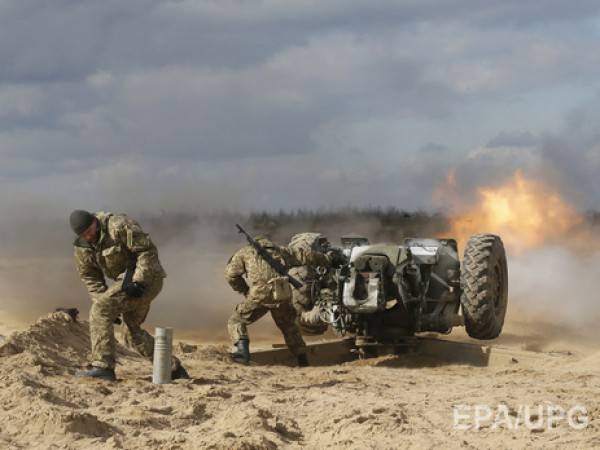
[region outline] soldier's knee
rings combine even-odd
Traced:
[[[145,318],[145,315],[143,316],[129,312],[127,312],[123,314],[123,320],[127,328],[131,330],[139,329]]]
[[[91,308],[90,313],[90,321],[99,320],[109,320],[112,312],[110,306],[103,302],[94,302]]]
[[[90,322],[93,323],[112,324],[118,315],[118,311],[112,306],[103,302],[94,302],[91,308],[90,313]]]
[[[274,311],[272,315],[276,325],[279,329],[284,330],[294,327],[296,315],[281,314]]]
[[[228,320],[227,324],[230,328],[239,326],[242,322],[240,319],[239,315],[235,314],[233,314]]]

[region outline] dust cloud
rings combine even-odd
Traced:
[[[294,233],[305,231],[322,232],[336,245],[342,235],[353,233],[366,236],[373,242],[402,242],[404,237],[425,236],[457,237],[462,246],[469,234],[494,231],[503,237],[507,246],[509,268],[510,298],[507,325],[526,329],[530,335],[554,334],[560,328],[565,333],[588,335],[594,331],[600,318],[600,304],[597,300],[596,282],[600,277],[599,227],[597,215],[578,215],[570,220],[548,211],[547,191],[529,181],[516,183],[514,179],[501,186],[486,187],[487,197],[480,198],[480,204],[465,205],[459,216],[450,213],[458,210],[454,201],[452,211],[442,214],[379,209],[244,213],[219,210],[212,201],[210,210],[197,207],[185,209],[180,203],[167,202],[162,210],[156,208],[155,197],[145,207],[143,202],[115,203],[115,208],[98,207],[91,210],[126,211],[143,225],[158,246],[161,260],[168,274],[163,291],[154,303],[148,318],[149,327],[156,325],[175,327],[179,336],[214,341],[226,340],[226,320],[240,298],[224,281],[223,270],[228,258],[246,242],[235,230],[235,223],[242,223],[250,233],[267,233],[278,243],[285,244]],[[74,237],[68,225],[69,210],[80,207],[41,197],[19,197],[18,201],[4,197],[0,220],[0,327],[0,335],[21,327],[59,306],[77,307],[86,318],[90,304],[89,298],[74,269],[71,244]],[[279,336],[270,320],[261,320],[251,331],[255,339]],[[557,192],[552,192],[552,205],[559,212],[576,213]],[[485,203],[486,198],[503,207],[496,209]],[[533,198],[526,191],[529,185],[536,187]],[[510,210],[520,211],[518,216],[505,215]],[[559,227],[549,219],[556,216]]]
[[[449,201],[458,213],[450,217],[450,234],[457,237],[463,248],[469,236],[476,233],[489,232],[500,235],[504,241],[507,253],[509,274],[509,305],[506,328],[519,334],[521,339],[528,335],[537,347],[564,339],[600,343],[597,328],[600,317],[597,284],[600,274],[600,230],[597,213],[582,214],[557,186],[545,183],[520,171],[516,172],[502,183],[478,188],[475,202],[461,203],[456,179],[450,173],[446,181],[447,187],[437,191],[453,193]]]
[[[245,214],[197,209],[183,211],[172,208],[158,212],[153,203],[146,209],[137,202],[135,209],[132,202],[130,213],[152,237],[158,247],[160,258],[168,275],[163,291],[154,303],[148,318],[149,327],[156,325],[176,327],[178,336],[218,341],[226,339],[226,321],[234,307],[241,299],[226,283],[223,274],[225,264],[236,249],[247,243],[235,228],[235,223],[244,224],[250,233],[267,233],[278,243],[285,244],[293,234],[303,231],[317,231],[327,234],[335,244],[343,234],[354,233],[366,235],[372,239],[393,241],[403,234],[415,234],[424,228],[441,229],[443,220],[424,213],[410,214],[396,211],[391,219],[380,211],[347,211],[278,213],[249,213]],[[39,197],[21,198],[17,201],[5,201],[0,223],[0,234],[5,237],[0,243],[0,334],[22,327],[59,306],[78,307],[83,317],[87,317],[90,304],[88,296],[74,269],[72,243],[74,236],[68,225],[69,208],[57,201]],[[252,329],[253,338],[279,336],[270,320],[263,320]],[[112,212],[121,212],[121,208],[114,208]],[[401,227],[397,226],[398,221],[403,222]]]

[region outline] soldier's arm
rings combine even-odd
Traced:
[[[242,276],[246,273],[246,269],[243,255],[241,251],[234,254],[230,259],[226,266],[225,273],[225,278],[233,290],[246,296],[250,288]]]
[[[130,252],[134,254],[136,258],[135,269],[132,279],[133,282],[148,284],[154,279],[156,275],[164,275],[159,261],[157,248],[153,243],[148,234],[144,233],[140,225],[130,219],[121,227],[118,233],[119,237]]]
[[[105,279],[102,271],[96,262],[94,256],[91,251],[80,247],[76,247],[74,256],[75,260],[76,268],[82,281],[91,295],[103,293],[107,290]]]

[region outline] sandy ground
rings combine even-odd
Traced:
[[[87,361],[89,341],[87,322],[74,323],[65,314],[57,313],[41,319],[25,331],[11,334],[0,346],[0,449],[91,449],[95,448],[156,449],[369,448],[450,448],[484,449],[489,448],[600,448],[600,347],[578,345],[574,342],[555,342],[542,338],[535,343],[535,358],[516,359],[509,364],[485,367],[450,363],[416,354],[380,357],[372,360],[301,369],[283,366],[239,366],[230,364],[225,345],[176,345],[176,349],[193,378],[158,387],[150,382],[151,364],[119,346],[118,383],[75,379],[71,374]],[[586,407],[589,423],[584,430],[574,430],[564,421],[549,429],[545,423],[536,427],[510,429],[506,422],[498,427],[486,422],[480,430],[454,430],[453,406],[488,404],[494,411],[508,411],[508,419],[518,419],[521,406],[557,405],[566,409],[578,404]],[[503,345],[525,351],[532,340],[516,328],[505,336]]]

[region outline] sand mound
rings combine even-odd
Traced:
[[[48,443],[53,442],[61,449],[61,443],[85,438],[90,439],[107,439],[120,433],[116,427],[98,418],[96,414],[84,411],[91,403],[83,398],[81,394],[70,390],[68,379],[57,381],[27,367],[4,367],[0,379],[0,402],[3,406],[2,421],[4,425],[2,429],[3,434],[0,438],[0,444],[4,444],[3,448],[25,448],[14,446],[14,436],[21,436],[20,441],[26,436],[27,448],[48,448]],[[107,395],[101,385],[92,387],[90,398]]]
[[[74,321],[68,314],[61,312],[56,312],[41,318],[26,330],[13,333],[0,343],[0,357],[14,357],[18,356],[22,364],[38,366],[49,372],[57,374],[73,370],[87,364],[90,348],[89,323],[85,322]],[[124,356],[135,357],[135,353],[118,344],[118,354]]]

